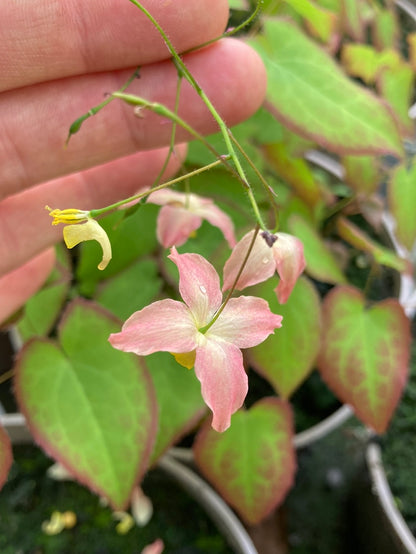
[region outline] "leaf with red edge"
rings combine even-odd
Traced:
[[[223,497],[240,515],[249,524],[256,524],[269,514],[284,498],[293,483],[296,464],[293,443],[293,427],[292,414],[289,404],[276,398],[265,398],[258,402],[248,411],[241,410],[233,415],[231,427],[223,433],[218,433],[212,429],[209,420],[198,435],[194,445],[195,460],[199,468],[205,476],[219,491]]]
[[[276,111],[279,119],[290,128],[315,141],[320,145],[339,153],[348,154],[370,154],[390,153],[402,157],[403,149],[395,122],[388,109],[380,99],[348,78],[332,58],[298,28],[286,20],[280,19],[269,19],[264,21],[264,33],[256,37],[252,43],[263,59],[268,73],[268,96]]]
[[[59,345],[49,340],[35,339],[27,343],[20,354],[15,372],[15,387],[20,408],[26,418],[33,436],[46,452],[59,462],[82,483],[107,498],[115,509],[122,509],[127,505],[132,490],[146,470],[156,430],[156,408],[153,388],[148,373],[138,357],[115,350],[108,342],[109,333],[119,331],[120,325],[117,320],[95,304],[79,300],[71,303],[67,309],[59,329]]]
[[[283,316],[283,323],[280,332],[270,335],[262,344],[247,350],[247,357],[255,369],[268,380],[282,397],[287,398],[291,395],[311,371],[320,347],[321,319],[319,295],[310,281],[303,277],[298,280],[287,303],[279,306],[274,290],[275,284],[272,279],[255,288],[255,294],[268,301],[271,310]]]
[[[337,396],[345,403],[352,405],[358,417],[365,423],[380,433],[385,431],[399,400],[407,378],[410,343],[410,324],[400,304],[395,299],[388,299],[368,307],[362,293],[353,287],[342,286],[334,289],[325,297],[323,308],[323,336],[322,347],[318,360],[318,365],[323,379]]]
[[[6,431],[0,426],[0,490],[7,480],[8,474],[13,461],[12,450],[10,439]]]

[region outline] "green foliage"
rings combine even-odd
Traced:
[[[157,418],[153,390],[146,370],[134,356],[127,356],[112,348],[108,342],[109,333],[120,330],[117,322],[94,305],[78,301],[68,307],[59,330],[59,344],[43,339],[34,339],[26,344],[20,356],[16,371],[16,390],[20,408],[25,415],[36,440],[75,476],[94,491],[106,497],[116,510],[126,507],[133,487],[146,469],[153,441]]]

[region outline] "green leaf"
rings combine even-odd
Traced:
[[[195,460],[199,468],[209,481],[215,486],[230,505],[238,512],[245,522],[251,525],[256,524],[269,514],[283,499],[293,483],[296,463],[292,441],[293,431],[292,413],[288,404],[275,398],[267,398],[258,402],[248,411],[241,410],[233,415],[231,427],[223,433],[217,433],[207,424],[198,435],[194,446]]]
[[[342,50],[342,62],[349,74],[356,77],[360,77],[365,83],[370,84],[374,83],[379,69],[379,65],[380,53],[371,46],[366,44],[359,44],[351,43],[345,45]]]
[[[393,172],[388,187],[388,196],[390,209],[396,221],[396,235],[400,242],[409,250],[411,250],[416,239],[416,163],[408,168],[405,164],[398,166]]]
[[[113,277],[101,283],[95,297],[96,301],[116,315],[119,318],[124,321],[134,312],[143,308],[154,300],[160,291],[162,286],[162,280],[158,274],[158,267],[156,261],[152,259],[143,259],[133,264]]]
[[[11,442],[7,433],[0,425],[0,490],[7,480],[8,474],[13,461],[12,450]]]
[[[381,174],[379,164],[379,160],[373,156],[347,156],[342,159],[342,163],[345,169],[345,180],[350,187],[355,191],[366,196],[369,196],[376,192],[381,182]]]
[[[320,201],[322,196],[320,188],[310,168],[304,158],[297,157],[293,157],[289,152],[286,144],[282,143],[275,143],[265,147],[266,154],[272,166],[282,178],[286,180],[296,192],[299,197],[309,205],[314,206]]]
[[[400,128],[403,132],[409,136],[413,136],[414,130],[413,120],[409,117],[408,112],[414,97],[414,73],[410,65],[403,61],[394,67],[386,67],[381,73],[379,81],[379,90],[381,94],[389,103],[393,110],[393,114],[396,118]]]
[[[16,390],[20,408],[24,414],[35,439],[47,453],[62,464],[82,483],[109,500],[114,509],[123,509],[128,503],[131,491],[146,469],[156,429],[156,409],[153,389],[147,372],[136,356],[123,353],[112,348],[108,341],[109,333],[120,331],[118,322],[94,304],[78,300],[68,307],[59,331],[60,345],[48,340],[33,339],[22,349],[16,369]]]
[[[396,48],[399,34],[399,28],[396,16],[392,8],[388,9],[383,9],[379,8],[375,11],[375,15],[373,23],[374,41],[380,51],[381,50],[387,48]]]
[[[304,380],[313,368],[314,363],[320,347],[321,320],[320,307],[320,299],[313,285],[305,278],[299,279],[286,304],[279,306],[274,289],[276,283],[271,279],[255,289],[257,295],[267,300],[272,311],[283,316],[282,327],[269,336],[263,343],[246,351],[248,358],[252,366],[271,383],[280,396],[287,399]]]
[[[301,240],[304,246],[304,253],[306,261],[306,272],[315,279],[328,283],[345,283],[346,279],[339,267],[335,258],[314,227],[306,220],[296,215],[292,215],[289,219],[288,223],[290,232]]]
[[[142,256],[152,253],[157,246],[156,231],[156,216],[158,212],[158,206],[147,204],[125,219],[123,212],[117,212],[100,220],[100,224],[106,232],[111,242],[113,253],[113,258],[105,270],[101,271],[97,268],[97,264],[100,259],[100,247],[96,241],[83,242],[80,249],[80,257],[76,272],[81,294],[87,296],[92,295],[98,282],[114,275]]]
[[[386,107],[377,97],[348,79],[333,59],[297,28],[287,21],[280,19],[264,21],[264,35],[260,35],[251,42],[262,57],[268,73],[268,97],[277,111],[280,119],[293,129],[333,151],[345,154],[354,154],[389,153],[402,156],[402,147],[394,120]]]
[[[333,289],[325,298],[323,308],[323,341],[318,363],[322,377],[341,401],[352,405],[358,417],[366,424],[372,427],[380,434],[385,431],[406,383],[410,344],[410,325],[400,304],[394,299],[385,300],[368,307],[364,297],[356,288],[343,286]]]
[[[311,33],[324,42],[328,42],[335,30],[336,23],[337,21],[335,15],[330,11],[323,9],[318,5],[310,0],[285,0],[288,4],[306,20]]]
[[[178,364],[171,354],[164,352],[159,352],[146,357],[146,364],[150,372],[156,393],[157,402],[159,409],[159,423],[158,432],[151,459],[152,465],[167,449],[195,427],[206,411],[206,406],[201,396],[200,385],[193,370],[189,370]]]
[[[356,0],[341,0],[342,8],[342,17],[341,21],[344,32],[348,33],[351,37],[360,42],[364,41],[365,20],[361,3]]]
[[[24,307],[24,314],[17,324],[18,330],[23,342],[34,336],[46,336],[50,332],[60,313],[67,295],[69,288],[71,275],[67,264],[63,264],[58,261],[50,276],[44,286],[34,295],[27,301]]]

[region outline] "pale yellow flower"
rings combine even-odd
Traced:
[[[106,233],[96,220],[90,218],[90,212],[76,209],[68,209],[62,210],[56,209],[52,210],[46,206],[53,220],[52,224],[55,225],[62,223],[66,224],[63,230],[63,235],[66,246],[70,249],[84,241],[95,240],[101,245],[103,253],[102,261],[98,264],[98,269],[103,270],[105,269],[112,257],[111,244]]]

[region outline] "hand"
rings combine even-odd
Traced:
[[[148,111],[143,118],[137,118],[130,107],[116,100],[94,117],[87,120],[78,134],[73,136],[66,149],[64,145],[70,124],[104,99],[104,95],[120,88],[137,66],[141,66],[140,78],[134,81],[128,91],[174,108],[177,75],[164,42],[147,18],[129,0],[69,0],[57,2],[35,0],[27,3],[6,3],[2,9],[0,29],[0,225],[0,321],[4,320],[42,285],[54,264],[53,244],[61,238],[62,229],[53,227],[44,207],[89,209],[102,207],[132,194],[142,187],[151,185],[163,164],[172,126]],[[250,116],[262,102],[265,89],[265,73],[258,56],[246,45],[234,39],[224,39],[198,52],[185,54],[184,61],[226,122],[232,125]],[[228,17],[227,0],[142,0],[144,4],[164,29],[178,51],[183,52],[223,33]],[[206,107],[187,83],[183,83],[179,114],[204,135],[215,131],[217,127]],[[167,168],[166,177],[174,173],[179,164],[174,157]],[[176,136],[180,142],[188,139],[181,129]],[[184,154],[186,147],[180,146],[178,152]]]

